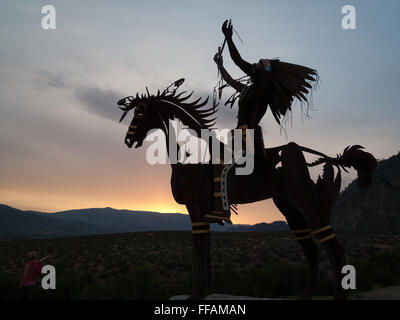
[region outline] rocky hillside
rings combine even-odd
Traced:
[[[332,222],[337,228],[344,229],[363,229],[367,230],[388,229],[400,229],[400,153],[390,158],[379,162],[373,180],[372,185],[367,189],[363,189],[359,188],[356,181],[353,181],[340,195],[332,212]]]

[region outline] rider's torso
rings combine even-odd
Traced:
[[[249,128],[254,128],[258,125],[265,113],[267,109],[267,103],[265,103],[265,99],[261,99],[261,95],[265,95],[267,93],[262,91],[258,83],[254,83],[249,86],[245,87],[242,91],[239,98],[238,105],[239,109],[238,114],[238,126],[245,124],[247,124]]]

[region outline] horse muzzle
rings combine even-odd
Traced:
[[[137,128],[138,127],[134,125],[130,125],[129,127],[129,131],[126,133],[125,140],[125,144],[130,148],[132,147],[134,142],[135,142],[134,135],[135,137],[135,131]]]
[[[128,136],[128,134],[125,138],[125,144],[130,148],[132,148],[134,141],[133,136]]]

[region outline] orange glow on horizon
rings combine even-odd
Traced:
[[[85,199],[63,195],[61,196],[57,194],[34,192],[29,193],[13,192],[1,190],[0,203],[8,205],[21,210],[28,210],[44,212],[55,212],[75,209],[96,208],[110,207],[121,210],[125,209],[135,211],[148,211],[164,213],[178,213],[187,214],[186,206],[175,203],[172,196],[168,199],[162,199],[168,197],[157,197],[150,203],[144,200],[140,202],[126,201],[126,199],[115,199],[110,201],[97,199]],[[234,224],[254,224],[264,222],[272,222],[278,220],[284,220],[284,218],[274,206],[271,200],[245,205],[239,205],[239,215],[232,214],[231,218]]]

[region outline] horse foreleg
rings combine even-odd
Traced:
[[[204,299],[207,295],[211,280],[211,269],[209,253],[210,241],[209,237],[210,237],[209,233],[194,233],[192,236],[195,258],[195,262],[197,270],[191,294],[188,299],[195,300]],[[198,230],[199,231],[207,230],[203,228]],[[196,230],[192,230],[195,232]]]
[[[194,275],[194,280],[191,294],[188,299],[195,300],[204,299],[207,295],[211,280],[210,244],[209,222],[201,221],[201,209],[199,205],[196,205],[196,201],[192,201],[187,207],[192,223],[192,240],[194,252],[194,261],[195,265],[193,269],[195,270]]]

